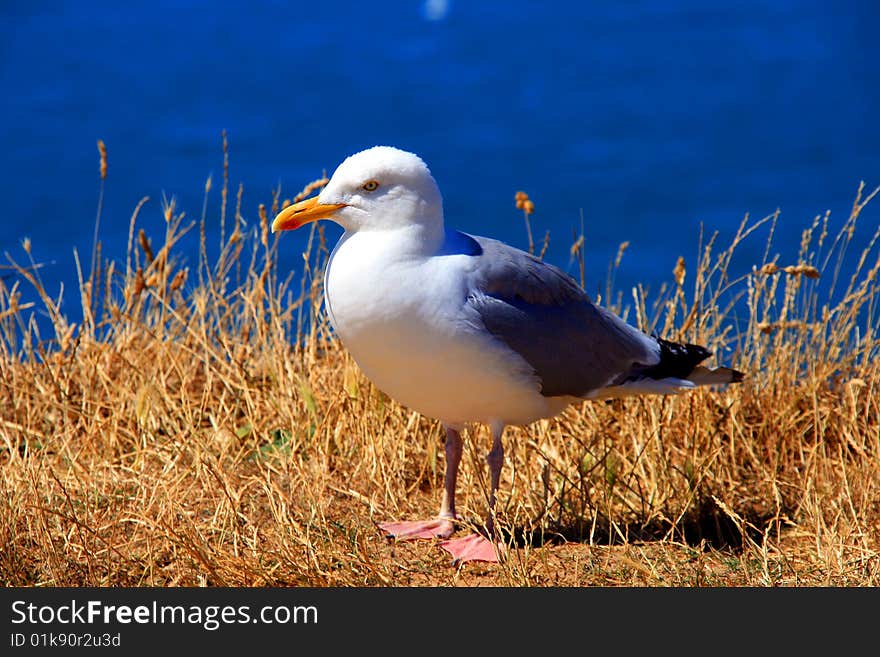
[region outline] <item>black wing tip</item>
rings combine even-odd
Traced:
[[[690,343],[677,343],[660,338],[656,338],[661,349],[661,359],[658,368],[674,370],[676,375],[682,378],[686,378],[698,364],[712,356],[713,352],[704,346]]]
[[[651,366],[635,366],[624,380],[631,381],[646,378],[657,380],[662,380],[667,378],[688,379],[701,367],[701,373],[695,380],[701,381],[698,385],[737,383],[742,382],[745,378],[745,373],[728,367],[721,367],[711,370],[699,365],[702,361],[713,355],[712,351],[702,345],[675,342],[663,339],[654,333],[651,337],[656,341],[660,348],[660,361]],[[708,373],[710,378],[704,376]]]
[[[702,361],[713,355],[712,351],[703,346],[690,343],[679,343],[661,339],[657,335],[653,336],[660,346],[661,350],[661,359],[659,363],[644,373],[653,378],[664,378],[660,374],[667,376],[671,375],[686,379]],[[730,377],[729,383],[739,383],[745,380],[745,373],[732,368],[723,368]]]
[[[652,335],[660,347],[660,361],[651,367],[639,368],[638,376],[659,380],[666,378],[675,378],[686,379],[702,361],[712,356],[712,351],[703,346],[689,343],[679,343],[663,339],[656,335]]]

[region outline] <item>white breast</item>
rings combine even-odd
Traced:
[[[540,395],[538,382],[523,359],[486,333],[482,327],[469,324],[462,312],[467,296],[468,256],[460,255],[429,257],[412,255],[412,244],[403,243],[408,237],[395,231],[361,231],[344,235],[332,254],[325,277],[326,306],[334,329],[359,366],[378,388],[407,407],[450,424],[502,421],[506,424],[523,424],[558,412],[559,404]]]

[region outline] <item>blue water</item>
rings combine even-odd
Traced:
[[[785,264],[794,260],[801,231],[813,217],[830,209],[836,226],[846,218],[860,180],[880,185],[880,4],[797,1],[723,3],[647,1],[619,3],[561,2],[247,2],[32,2],[0,4],[0,192],[3,221],[0,249],[23,261],[20,240],[29,236],[49,288],[75,285],[74,246],[88,266],[98,191],[98,137],[109,146],[109,172],[100,231],[106,254],[123,260],[130,213],[141,196],[151,196],[139,224],[158,239],[164,229],[160,199],[173,194],[189,218],[200,217],[205,179],[213,173],[214,189],[209,200],[209,243],[219,234],[219,182],[222,174],[221,129],[229,131],[232,192],[243,183],[243,215],[251,223],[278,183],[288,196],[354,151],[380,143],[416,151],[428,162],[444,193],[448,224],[526,246],[522,216],[513,208],[513,192],[524,188],[538,206],[532,222],[537,237],[552,233],[547,259],[574,273],[568,248],[583,216],[586,239],[588,291],[602,287],[608,262],[624,239],[630,242],[617,282],[625,289],[639,281],[657,289],[681,254],[694,264],[700,224],[727,241],[746,212],[756,217],[783,210],[775,242]],[[286,266],[300,267],[303,235],[283,235]],[[880,202],[865,211],[856,242],[863,245],[880,221]],[[763,240],[748,243],[736,265],[744,271],[762,258]]]

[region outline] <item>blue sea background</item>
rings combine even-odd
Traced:
[[[833,229],[847,218],[860,181],[880,185],[880,3],[795,1],[467,2],[460,0],[336,2],[47,2],[35,1],[0,4],[0,136],[3,227],[0,249],[23,263],[22,240],[29,238],[44,281],[54,295],[64,283],[66,313],[79,316],[74,247],[88,270],[99,188],[97,138],[108,144],[109,168],[100,227],[104,256],[124,261],[130,213],[141,197],[150,196],[138,222],[156,241],[165,232],[160,199],[173,196],[189,219],[200,218],[206,178],[215,182],[208,200],[208,243],[218,243],[222,167],[221,130],[229,132],[231,209],[239,183],[243,185],[242,215],[251,227],[257,224],[257,208],[279,184],[287,198],[355,151],[380,143],[415,151],[427,161],[444,193],[448,225],[526,247],[523,217],[514,207],[514,192],[525,189],[537,205],[531,222],[537,239],[550,232],[548,260],[577,275],[568,247],[584,223],[588,291],[604,290],[606,271],[621,242],[630,242],[615,284],[624,291],[638,282],[657,290],[682,254],[693,271],[701,226],[726,246],[746,212],[757,218],[782,210],[773,245],[783,264],[794,263],[803,228],[830,209]],[[306,231],[281,236],[282,266],[300,271]],[[744,273],[763,259],[766,231],[742,246],[733,274]],[[864,247],[880,221],[880,201],[863,214],[853,250]],[[198,261],[195,238],[182,244],[191,270]],[[327,227],[332,242],[341,231]],[[2,268],[9,285],[15,274]]]

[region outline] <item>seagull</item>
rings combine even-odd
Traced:
[[[708,368],[699,364],[712,354],[703,346],[676,343],[645,334],[591,300],[581,287],[560,269],[501,241],[460,232],[445,225],[440,189],[426,164],[418,155],[388,146],[376,146],[347,157],[318,195],[283,208],[273,220],[272,231],[293,230],[318,219],[330,219],[345,229],[330,257],[324,275],[325,306],[333,330],[365,374],[382,391],[405,406],[442,423],[446,433],[444,488],[438,516],[423,520],[382,522],[378,527],[397,540],[438,539],[455,563],[499,560],[505,550],[496,533],[494,508],[504,457],[502,437],[506,425],[523,425],[554,416],[574,402],[642,394],[673,394],[700,386],[742,381],[743,373],[726,367]],[[487,518],[483,530],[455,540],[457,474],[462,454],[462,430],[469,423],[484,423],[491,429],[492,446],[486,458],[491,477]]]

